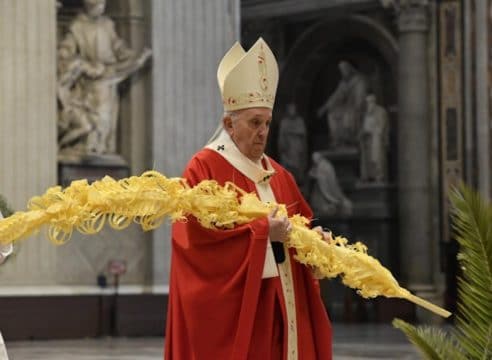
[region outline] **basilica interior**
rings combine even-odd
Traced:
[[[83,0],[0,0],[0,45],[0,167],[0,193],[13,211],[24,211],[30,198],[55,185],[67,186],[76,179],[98,180],[107,175],[119,179],[154,169],[170,177],[180,176],[188,159],[208,142],[223,115],[216,77],[218,61],[236,40],[247,50],[260,36],[270,45],[279,65],[279,82],[266,153],[291,172],[314,212],[314,224],[367,245],[369,250],[409,291],[450,310],[456,309],[457,245],[451,230],[448,193],[462,181],[479,190],[488,199],[491,195],[491,132],[492,2],[469,0],[325,0],[108,0],[103,29],[85,29]],[[135,224],[122,232],[107,228],[93,237],[74,232],[66,243],[58,247],[48,241],[45,229],[15,244],[13,253],[0,268],[0,330],[5,341],[36,339],[75,339],[105,336],[165,336],[170,260],[170,222],[166,222],[154,231],[144,232]],[[363,299],[336,279],[321,280],[322,298],[332,321],[346,324],[389,323],[394,317],[426,323],[440,322],[435,316],[402,299]],[[79,33],[84,43],[85,36],[101,36],[97,47],[76,48]],[[113,61],[114,67],[103,77],[100,62]]]

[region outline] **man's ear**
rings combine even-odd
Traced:
[[[225,115],[223,118],[223,126],[225,130],[226,130],[229,135],[232,135],[233,127],[233,121],[230,115]]]

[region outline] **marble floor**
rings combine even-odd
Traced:
[[[6,343],[9,360],[162,360],[163,338],[102,338],[94,339],[43,341],[23,341]],[[372,324],[350,325],[334,323],[334,360],[394,359],[415,360],[420,359],[416,351],[399,331],[394,329],[389,325],[376,325]]]

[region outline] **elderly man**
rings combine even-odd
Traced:
[[[331,326],[319,293],[319,286],[310,269],[294,261],[294,252],[283,245],[291,226],[288,219],[277,215],[275,210],[268,216],[230,230],[210,230],[202,228],[194,217],[175,224],[172,233],[172,258],[165,356],[166,360],[179,359],[331,359]],[[278,67],[274,56],[266,43],[260,38],[247,53],[237,42],[226,54],[219,65],[218,79],[225,111],[221,127],[208,145],[194,156],[183,173],[191,186],[205,179],[214,179],[221,184],[230,181],[248,192],[255,192],[264,201],[274,201],[286,205],[290,216],[298,213],[309,218],[312,213],[290,173],[264,154],[272,116],[272,111],[278,79]]]

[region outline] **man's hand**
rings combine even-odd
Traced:
[[[321,226],[317,226],[311,230],[315,231],[321,235],[323,240],[327,242],[329,242],[331,239],[331,234],[328,232],[323,231],[323,230]]]
[[[278,210],[278,206],[268,215],[269,229],[269,235],[270,241],[284,242],[286,241],[291,230],[292,226],[290,222],[286,216],[276,217]]]
[[[328,232],[322,230],[324,229],[320,226],[317,226],[311,229],[315,231],[320,234],[323,240],[328,243],[331,239],[331,234]],[[314,278],[318,280],[322,280],[325,276],[320,272],[319,268],[312,266],[311,269]]]

